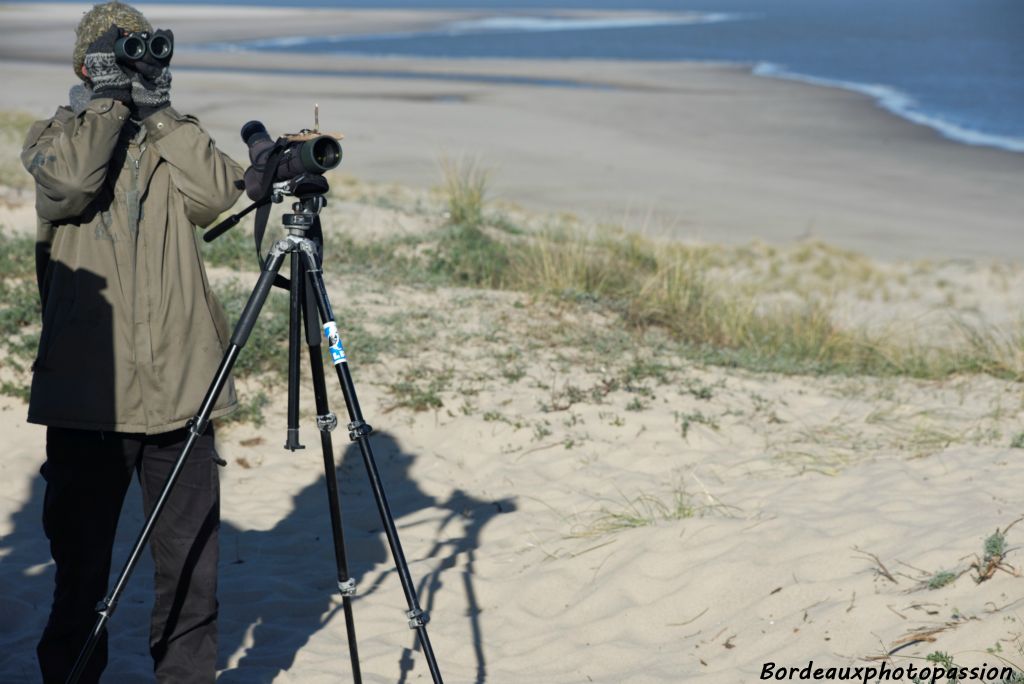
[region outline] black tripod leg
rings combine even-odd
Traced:
[[[408,606],[407,616],[410,628],[415,630],[435,684],[442,684],[442,679],[426,628],[429,617],[420,607],[392,513],[386,498],[369,442],[369,435],[373,430],[363,419],[344,351],[316,257],[311,242],[301,243],[299,253],[303,258],[310,284],[324,329],[330,345],[330,350],[342,389],[350,420],[348,427],[351,440],[358,443],[371,486]]]
[[[317,424],[321,438],[328,502],[334,545],[338,587],[341,595],[354,682],[361,684],[361,675],[351,598],[355,593],[355,581],[350,576],[347,562],[331,431],[337,426],[337,418],[329,409],[321,349],[320,334],[316,321],[318,320],[307,279],[293,274],[292,287],[302,291],[303,301],[303,317],[306,323],[306,331],[317,416]]]
[[[283,241],[274,245],[267,257],[263,270],[233,332],[230,343],[198,412],[188,423],[188,439],[147,519],[111,592],[96,608],[99,616],[66,681],[67,684],[77,683],[109,621],[146,544],[195,443],[205,430],[216,401],[228,379],[232,368],[242,348],[246,343],[282,263],[288,248],[287,243]]]
[[[299,387],[301,328],[299,321],[305,295],[304,278],[301,277],[300,258],[297,252],[291,252],[291,265],[290,314],[288,364],[288,405],[287,415],[288,425],[286,442],[284,448],[293,451],[306,448],[299,442]]]

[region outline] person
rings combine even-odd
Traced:
[[[169,61],[118,62],[114,43],[127,32],[154,31],[143,15],[128,4],[110,2],[94,6],[79,22],[72,65],[82,83],[71,90],[70,104],[30,128],[21,159],[35,180],[38,221],[37,274],[42,313],[42,331],[32,377],[28,421],[46,426],[46,457],[40,471],[46,483],[42,521],[56,569],[52,610],[36,650],[44,682],[64,682],[97,619],[96,606],[106,596],[115,529],[133,472],[138,474],[147,516],[159,494],[188,434],[187,421],[198,409],[228,343],[228,322],[207,281],[195,234],[236,202],[244,169],[220,151],[197,119],[171,107]],[[150,538],[155,570],[155,596],[150,627],[150,647],[157,682],[214,682],[217,653],[217,579],[219,508],[218,463],[212,421],[190,456]],[[80,682],[97,682],[108,660],[105,636],[98,645]],[[234,385],[229,383],[218,397],[212,417],[220,417],[237,407]]]

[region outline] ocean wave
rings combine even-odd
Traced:
[[[237,41],[229,43],[210,43],[198,46],[201,49],[217,51],[259,50],[288,50],[303,51],[308,48],[316,49],[324,45],[347,44],[369,41],[394,40],[420,36],[441,35],[433,32],[397,32],[390,33],[355,35],[292,36],[284,36],[272,38]]]
[[[1014,152],[1024,152],[1024,138],[995,135],[975,130],[947,121],[936,115],[923,112],[914,98],[908,94],[892,87],[878,84],[870,84],[811,76],[791,71],[778,64],[763,62],[756,65],[751,72],[755,75],[796,81],[816,85],[838,88],[867,95],[873,98],[881,108],[906,120],[931,128],[950,140],[971,145],[991,147]]]

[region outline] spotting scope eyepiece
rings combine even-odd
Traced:
[[[269,133],[262,122],[253,120],[248,122],[241,127],[241,137],[246,146],[250,148],[257,143],[266,141],[270,141]]]

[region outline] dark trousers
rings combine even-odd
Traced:
[[[113,544],[120,511],[134,470],[138,474],[146,515],[151,511],[187,437],[185,429],[157,435],[99,432],[49,427],[47,431],[46,460],[40,471],[47,483],[43,511],[43,524],[56,566],[55,592],[49,620],[36,650],[45,683],[63,683],[96,622],[96,606],[107,594]],[[219,486],[212,424],[195,445],[152,532],[150,545],[155,567],[155,597],[150,630],[150,649],[157,681],[176,684],[211,683],[215,679],[217,648],[216,625],[218,606],[216,597],[219,514]],[[105,636],[98,645],[80,681],[84,684],[97,682],[107,662],[107,645]]]

